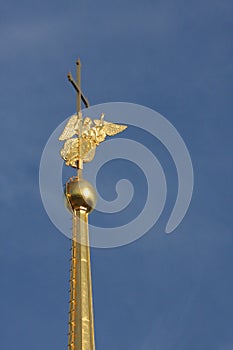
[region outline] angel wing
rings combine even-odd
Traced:
[[[102,130],[109,136],[113,136],[125,130],[128,127],[125,125],[123,125],[111,123],[101,120],[94,120],[94,123],[98,126],[104,125]]]
[[[104,124],[104,128],[103,128],[105,132],[108,136],[112,136],[117,134],[125,130],[128,127],[125,125],[116,124],[105,122]]]
[[[77,125],[76,125],[78,121],[78,116],[75,114],[71,116],[66,125],[65,128],[59,138],[60,142],[61,141],[69,139],[76,134],[77,130]]]

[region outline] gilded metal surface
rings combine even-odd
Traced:
[[[72,212],[79,209],[80,208],[85,208],[86,212],[89,213],[93,210],[96,204],[97,199],[97,195],[95,190],[94,188],[88,181],[81,178],[81,179],[77,177],[72,177],[66,184],[66,189],[65,194],[67,201],[67,205],[68,209]]]
[[[70,300],[69,323],[69,329],[68,350],[95,350],[94,329],[94,317],[93,312],[92,289],[90,255],[88,225],[88,214],[94,209],[96,202],[96,194],[95,190],[89,182],[81,178],[73,177],[66,184],[66,190],[65,194],[73,215],[73,226],[72,249],[71,258],[70,281]]]
[[[92,288],[91,275],[90,254],[88,230],[88,215],[85,209],[81,209],[73,211],[73,229],[72,252],[71,261],[70,284],[70,301],[69,324],[69,335],[68,350],[95,350],[94,329],[93,303],[92,300]]]
[[[59,138],[60,141],[65,141],[63,147],[60,152],[61,157],[65,160],[67,166],[71,166],[77,169],[77,162],[81,160],[84,162],[90,162],[94,158],[96,147],[97,146],[106,139],[107,136],[113,136],[125,130],[128,126],[118,124],[110,123],[103,120],[105,114],[102,114],[99,120],[95,119],[93,123],[92,118],[86,117],[83,121],[80,116],[80,112],[71,116]]]
[[[128,126],[105,122],[104,119],[104,114],[102,114],[99,120],[93,120],[87,116],[83,121],[81,110],[81,101],[89,108],[89,103],[83,94],[81,88],[81,63],[79,59],[76,63],[77,67],[77,81],[76,83],[69,72],[68,78],[74,87],[77,93],[77,102],[76,100],[77,113],[71,116],[59,138],[60,141],[64,141],[64,145],[60,152],[61,157],[65,160],[67,166],[71,166],[78,169],[77,176],[70,179],[66,184],[66,204],[73,216],[73,226],[72,249],[70,275],[70,301],[68,350],[95,350],[94,329],[91,270],[88,225],[88,214],[94,209],[96,202],[96,194],[94,188],[87,181],[82,179],[82,174],[83,162],[89,162],[94,158],[96,147],[105,140],[107,136],[113,136],[125,130]]]

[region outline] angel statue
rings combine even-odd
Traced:
[[[63,147],[60,152],[61,157],[65,160],[67,166],[71,166],[77,169],[77,161],[81,160],[84,162],[90,162],[94,158],[96,147],[97,146],[106,139],[106,136],[113,136],[121,132],[128,127],[125,125],[115,124],[104,121],[104,114],[102,114],[99,120],[95,119],[93,123],[92,118],[86,117],[83,121],[80,115],[75,114],[71,116],[66,125],[65,128],[59,138],[60,141],[65,141]]]

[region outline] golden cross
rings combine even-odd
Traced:
[[[81,62],[79,58],[76,62],[77,69],[76,70],[76,77],[77,81],[74,80],[70,72],[68,74],[68,79],[71,83],[77,92],[76,107],[78,119],[80,120],[79,125],[79,129],[80,141],[81,143],[82,133],[82,118],[81,107],[81,103],[82,101],[87,109],[90,105],[87,99],[82,92],[81,87]],[[78,176],[80,177],[82,176],[83,162],[81,158],[82,157],[78,157],[80,158],[78,162],[77,161]],[[78,148],[81,149],[81,147]]]

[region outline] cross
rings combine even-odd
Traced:
[[[81,102],[82,100],[84,104],[87,109],[90,105],[87,99],[82,92],[81,87],[81,62],[79,58],[76,62],[77,68],[77,82],[74,80],[70,72],[68,74],[68,79],[71,83],[75,89],[77,93],[77,115],[81,110]]]
[[[77,81],[74,80],[70,72],[68,74],[68,79],[71,83],[75,89],[77,93],[76,106],[77,114],[79,121],[78,126],[79,124],[79,136],[83,135],[82,134],[82,118],[81,107],[81,103],[82,101],[87,109],[90,106],[88,101],[86,97],[84,95],[81,89],[81,62],[79,58],[76,62],[77,69],[76,72],[76,77]],[[83,162],[81,158],[82,157],[79,157],[79,161],[77,162],[78,176],[82,177]],[[81,136],[80,138],[80,143],[81,141]]]

